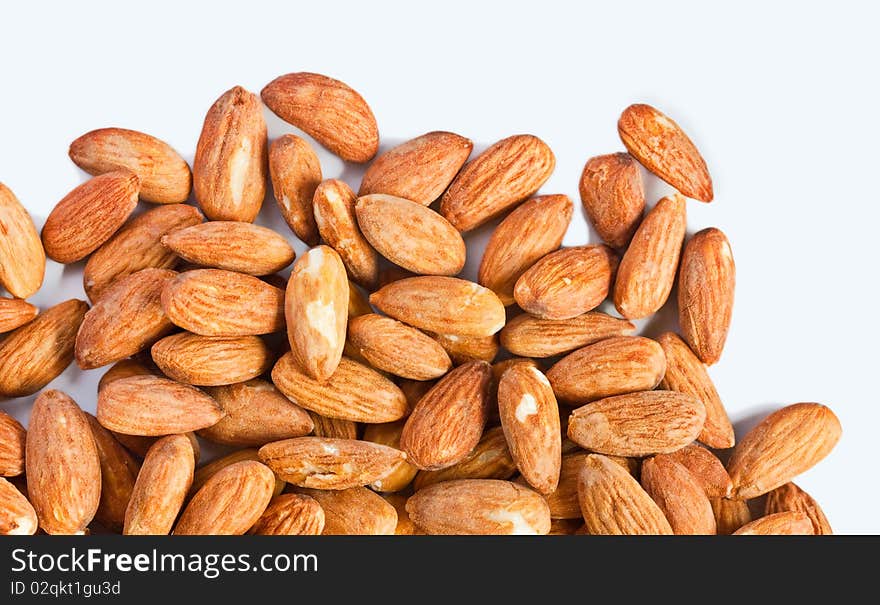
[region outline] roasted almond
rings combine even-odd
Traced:
[[[258,336],[222,337],[209,337],[183,332],[165,337],[154,344],[151,349],[152,359],[163,373],[173,380],[197,386],[218,386],[243,382],[261,375],[271,368],[274,361],[274,357],[265,343]]]
[[[189,492],[191,496],[198,492],[204,484],[219,472],[227,467],[242,461],[250,461],[261,462],[259,457],[258,450],[253,448],[247,448],[234,451],[224,456],[217,458],[195,470],[191,487]],[[273,495],[277,496],[284,490],[286,483],[275,475],[275,485],[273,491]]]
[[[433,339],[418,330],[391,318],[373,314],[369,314],[350,319],[348,327],[348,338],[359,354],[375,367],[401,377],[416,380],[430,380],[444,375],[451,367],[451,360],[441,345]]]
[[[623,248],[629,243],[641,220],[645,205],[645,196],[640,172],[636,161],[628,153],[615,153],[591,158],[587,161],[581,176],[579,189],[582,202],[588,218],[603,241],[613,248]]]
[[[730,535],[753,520],[748,504],[745,500],[736,500],[724,498],[710,498],[711,503],[716,522],[717,535]]]
[[[457,365],[476,360],[480,361],[493,362],[500,350],[498,335],[494,334],[490,336],[466,336],[454,334],[440,334],[429,332],[428,334],[441,346],[451,360],[453,364]]]
[[[312,421],[314,427],[312,432],[315,436],[322,437],[353,439],[357,439],[359,431],[358,423],[348,420],[326,417],[309,410],[307,412]]]
[[[419,470],[405,459],[401,459],[392,465],[392,469],[388,473],[371,483],[370,487],[377,491],[388,493],[402,490],[408,486]],[[404,419],[393,423],[371,424],[366,426],[364,432],[364,440],[400,450],[400,437],[405,423]]]
[[[296,488],[297,493],[309,496],[316,500],[324,511],[325,521],[322,535],[394,535],[397,524],[397,514],[395,508],[383,498],[365,487],[356,487],[344,490],[319,490],[304,488]]]
[[[319,242],[318,231],[313,212],[313,196],[322,179],[322,172],[319,159],[309,144],[303,139],[292,134],[285,134],[273,141],[269,148],[269,169],[274,195],[283,218],[297,237],[308,245],[313,246]]]
[[[769,516],[776,513],[785,512],[802,512],[808,516],[812,524],[814,535],[832,535],[833,531],[824,513],[818,503],[808,494],[793,483],[789,482],[777,488],[768,494],[765,505],[765,515]]]
[[[15,486],[4,478],[0,478],[0,535],[33,535],[38,530],[38,521],[36,513],[33,507],[27,499]]]
[[[4,412],[0,411],[0,477],[11,477],[20,475],[25,472],[25,456],[26,430],[15,418]]]
[[[517,466],[511,455],[502,427],[493,427],[485,431],[476,447],[461,461],[451,466],[433,471],[422,470],[418,472],[413,484],[416,491],[437,483],[460,479],[508,479],[517,471]]]
[[[268,506],[259,519],[247,533],[257,535],[321,535],[325,522],[324,512],[320,504],[314,498],[300,494],[282,494],[273,498]]]
[[[0,297],[0,334],[11,331],[29,322],[37,316],[39,309],[23,300],[12,298]]]
[[[697,444],[691,444],[673,452],[654,456],[658,460],[669,458],[684,466],[702,486],[709,498],[726,498],[731,494],[732,484],[729,474],[717,456],[707,449]]]
[[[123,359],[112,365],[101,377],[98,384],[98,391],[108,384],[119,379],[139,375],[155,375],[153,369],[133,359]]]
[[[85,413],[97,448],[101,471],[101,499],[94,518],[106,528],[119,533],[123,528],[125,513],[141,466],[128,451],[121,445],[109,431],[99,424],[96,418],[90,414]]]
[[[512,354],[527,357],[545,358],[565,353],[612,337],[632,335],[635,331],[635,326],[629,321],[616,318],[598,311],[591,311],[569,319],[561,320],[542,319],[525,313],[519,315],[507,322],[500,334],[501,345]]]
[[[685,467],[669,457],[657,456],[644,460],[641,467],[641,485],[661,509],[676,535],[716,535],[716,526],[713,510],[702,484]]]
[[[812,522],[807,514],[799,511],[790,511],[771,514],[753,521],[741,527],[732,534],[734,535],[814,535]]]
[[[585,464],[585,460],[589,453],[581,451],[562,456],[559,480],[556,490],[544,495],[547,502],[553,519],[583,519],[580,507],[577,488],[579,475]]]
[[[397,523],[394,534],[397,535],[424,535],[424,532],[413,523],[405,507],[408,497],[402,494],[394,493],[390,494],[383,494],[383,498],[395,508],[397,515]]]
[[[28,298],[38,291],[43,282],[46,260],[46,254],[32,218],[9,188],[0,182],[0,284],[15,298]]]

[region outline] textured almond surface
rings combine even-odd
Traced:
[[[312,148],[304,139],[288,133],[274,140],[269,148],[269,169],[274,195],[283,218],[297,237],[310,246],[318,244],[318,232],[312,205],[314,194],[322,179],[322,172],[319,159]]]
[[[450,358],[440,344],[430,337],[419,331],[396,320],[375,314],[369,314],[351,319],[348,328],[348,338],[359,354],[369,361],[374,367],[402,377],[417,380],[430,380],[444,375],[451,366]]]
[[[305,488],[296,488],[296,492],[314,498],[319,504],[325,513],[325,522],[322,535],[394,535],[397,524],[397,514],[395,508],[380,496],[364,487],[356,487],[344,490],[317,490]]]
[[[717,532],[718,535],[731,535],[740,528],[752,521],[752,516],[747,502],[743,500],[738,500],[723,498],[710,498],[711,503],[715,517]]]
[[[247,533],[257,535],[321,535],[325,522],[324,512],[320,504],[313,498],[300,494],[281,494],[272,499],[269,505],[259,519]]]
[[[490,336],[466,336],[455,334],[428,333],[442,347],[455,366],[466,362],[476,360],[490,362],[494,361],[500,349],[499,339],[497,333]]]
[[[36,512],[27,499],[15,486],[4,478],[0,478],[0,535],[33,535],[38,530],[38,522]]]
[[[96,445],[101,467],[101,496],[95,519],[106,528],[119,533],[123,528],[125,514],[140,467],[140,465],[130,453],[121,445],[109,431],[99,424],[96,418],[90,414],[85,413]]]
[[[743,526],[733,533],[733,535],[814,535],[812,522],[807,514],[802,512],[782,512],[768,515],[755,520]]]
[[[635,326],[630,322],[596,311],[591,311],[569,319],[561,320],[542,319],[525,313],[519,315],[507,322],[500,334],[501,345],[515,355],[542,358],[562,354],[611,337],[630,335],[635,332]]]
[[[545,496],[553,519],[582,519],[583,517],[580,507],[577,488],[578,484],[578,478],[588,456],[587,452],[580,451],[573,453],[567,454],[562,457],[559,481],[556,489]]]
[[[101,377],[98,384],[98,392],[106,385],[116,380],[130,376],[155,374],[154,370],[133,359],[124,359],[117,362],[107,369]]]
[[[640,172],[636,161],[628,153],[616,153],[594,157],[588,160],[582,172],[579,188],[581,199],[588,218],[602,239],[611,247],[622,248],[628,244],[641,220],[645,205],[645,196]]]
[[[0,182],[0,284],[16,298],[28,298],[37,292],[42,284],[45,270],[46,258],[42,243],[31,216],[8,187]]]
[[[808,494],[793,483],[789,482],[777,488],[768,494],[765,505],[765,515],[789,511],[805,513],[809,518],[813,527],[814,535],[832,535],[833,531],[823,511],[817,502]]]
[[[244,449],[239,449],[211,461],[197,468],[194,473],[192,483],[189,494],[191,496],[198,492],[204,484],[219,472],[227,467],[242,461],[250,461],[261,462],[259,458],[258,450],[253,448],[248,448]],[[276,476],[273,494],[277,495],[282,492],[286,484]]]
[[[11,331],[29,322],[38,314],[39,310],[36,306],[30,304],[23,300],[19,299],[0,297],[0,334]]]
[[[671,453],[654,456],[658,460],[669,458],[684,466],[703,487],[708,497],[713,498],[725,498],[729,496],[732,489],[732,484],[729,474],[717,456],[707,449],[697,444],[691,444]]]
[[[370,483],[370,487],[376,491],[385,493],[403,490],[412,482],[418,471],[416,467],[403,458],[391,465],[391,470],[386,474]],[[363,440],[368,441],[400,450],[400,437],[405,423],[404,419],[391,423],[373,424],[367,425],[364,429]]]
[[[336,418],[332,418],[321,415],[307,409],[307,412],[313,423],[313,428],[312,432],[315,436],[324,437],[354,439],[358,439],[359,430],[359,426],[357,422]]]
[[[661,509],[676,535],[716,535],[716,526],[713,510],[702,484],[682,465],[671,458],[659,456],[646,459],[641,465],[641,485]]]
[[[419,471],[413,484],[416,491],[433,484],[459,479],[509,479],[517,470],[517,465],[510,452],[502,427],[493,427],[485,431],[476,447],[461,461],[451,466],[435,471]]]
[[[0,411],[0,477],[11,477],[21,475],[25,470],[25,454],[26,432],[24,428],[15,418],[4,412]]]
[[[243,382],[261,375],[271,367],[274,361],[274,357],[264,342],[257,336],[225,337],[208,337],[184,332],[165,337],[151,347],[152,358],[163,374],[174,380],[198,386],[217,386]]]

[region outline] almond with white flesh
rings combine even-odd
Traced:
[[[580,196],[587,216],[603,241],[613,248],[623,248],[628,244],[641,220],[645,205],[645,195],[640,172],[636,161],[628,153],[615,153],[591,158],[586,163],[581,176],[579,188]]]
[[[505,305],[514,305],[514,287],[520,276],[530,267],[541,258],[559,248],[572,217],[573,204],[566,195],[546,195],[532,198],[511,212],[495,229],[486,245],[478,272],[478,282],[494,291]]]
[[[69,149],[69,158],[83,170],[92,175],[98,175],[120,169],[127,169],[138,175],[140,182],[140,198],[146,201],[163,204],[175,204],[187,201],[190,192],[192,180],[190,169],[185,160],[168,144],[150,135],[137,131],[120,128],[104,128],[88,132],[72,142]]]
[[[833,531],[823,511],[817,502],[808,494],[793,483],[788,483],[777,488],[768,494],[765,505],[765,515],[770,515],[782,512],[802,512],[808,516],[812,524],[815,535],[832,535]]]
[[[629,319],[638,319],[650,316],[661,308],[668,298],[674,282],[686,229],[686,203],[684,197],[676,194],[660,200],[641,222],[620,262],[614,287],[614,304],[619,313]]]
[[[267,132],[259,97],[237,85],[223,94],[212,106],[207,113],[196,149],[193,165],[193,182],[195,197],[205,215],[211,220],[253,222],[259,212],[265,195],[267,159]]]
[[[454,276],[463,269],[466,258],[466,247],[461,234],[445,218],[428,207],[406,199],[383,194],[373,194],[357,198],[355,208],[359,227],[364,236],[381,255],[395,264],[416,274]]]
[[[712,506],[701,483],[682,465],[668,457],[656,456],[643,461],[641,469],[641,485],[661,509],[676,535],[716,535],[716,526]]]
[[[492,291],[475,283],[453,277],[433,276],[420,276],[393,281],[370,296],[370,302],[385,314],[417,328],[443,334],[457,334],[467,336],[490,336],[501,330],[504,325],[506,316],[504,305]]]
[[[13,477],[23,474],[25,470],[25,458],[26,430],[15,418],[4,412],[0,411],[0,477]]]
[[[661,453],[673,452],[691,443],[699,434],[705,418],[705,409],[701,402],[686,395],[669,391],[645,391],[603,399],[576,409],[570,417],[568,427],[568,437],[583,448],[600,453],[619,456],[640,457]]]
[[[0,297],[0,334],[11,331],[29,322],[37,316],[39,309],[35,306],[20,299]]]
[[[68,264],[81,260],[99,247],[113,235],[125,222],[137,205],[139,188],[138,177],[132,172],[125,170],[111,172],[95,177],[75,188],[56,205],[47,218],[41,233],[42,243],[48,257],[60,263]]]
[[[292,134],[285,134],[271,142],[269,149],[269,170],[275,198],[282,217],[297,237],[309,246],[317,245],[319,238],[312,203],[315,192],[322,180],[322,172],[319,159],[309,144],[303,139]]]
[[[0,477],[0,535],[34,535],[38,529],[38,520],[35,510],[23,493],[19,491],[17,487],[4,478]]]
[[[422,397],[407,420],[401,436],[400,444],[413,464],[423,470],[435,470],[451,466],[463,460],[479,442],[488,416],[488,394],[492,368],[485,362],[474,361],[462,365],[448,373]]]
[[[494,334],[490,336],[467,336],[452,334],[427,333],[441,346],[455,365],[459,365],[474,360],[493,362],[499,353],[500,347],[498,335]]]
[[[555,168],[555,156],[543,140],[531,135],[515,135],[497,142],[463,167],[441,198],[440,213],[457,229],[462,232],[473,230],[533,195],[549,177]]]
[[[518,305],[527,312],[543,319],[561,320],[573,318],[595,308],[608,296],[617,262],[617,255],[605,245],[567,248],[548,254],[523,273],[516,282],[513,295]]]
[[[254,535],[321,535],[325,522],[324,512],[320,504],[313,498],[300,494],[282,494],[273,498],[269,505],[258,520],[247,533]]]
[[[312,434],[316,436],[323,437],[353,439],[358,439],[359,427],[357,422],[335,418],[326,417],[309,410],[306,410],[313,424]]]
[[[39,234],[30,215],[9,188],[0,182],[0,284],[15,298],[28,298],[37,292],[42,284],[45,270],[46,256]]]
[[[503,430],[509,444],[511,453],[522,475],[529,484],[540,493],[546,494],[555,490],[558,484],[561,462],[561,435],[558,406],[549,381],[541,371],[528,364],[513,364],[503,374],[498,386],[498,405]]]
[[[677,189],[686,196],[705,202],[711,202],[714,196],[711,178],[704,160],[695,145],[679,126],[670,118],[652,106],[645,104],[634,104],[625,109],[618,121],[618,133],[627,150],[647,169]]]
[[[402,458],[392,465],[390,472],[371,483],[370,487],[376,491],[387,493],[403,490],[412,482],[417,473],[418,469],[406,460]],[[363,440],[400,450],[400,437],[405,423],[404,419],[392,423],[372,424],[365,426]]]
[[[356,487],[344,490],[319,490],[304,488],[295,488],[296,493],[309,496],[317,501],[324,511],[325,521],[322,535],[393,535],[397,526],[397,513],[394,507],[379,495],[364,487]]]
[[[653,389],[660,383],[666,368],[665,356],[660,345],[651,339],[638,336],[621,336],[605,339],[572,352],[551,367],[547,375],[554,392],[561,402],[578,405],[606,397]]]
[[[253,461],[261,463],[257,449],[251,448],[247,448],[234,451],[230,453],[215,459],[208,463],[197,468],[194,473],[192,483],[189,494],[191,496],[198,492],[212,477],[222,470],[234,464],[244,461]],[[275,484],[272,495],[277,496],[284,490],[286,483],[275,475]]]
[[[414,523],[429,534],[440,535],[546,535],[550,530],[550,514],[546,503],[540,495],[525,487],[508,481],[481,479],[461,479],[434,484],[419,491],[406,502],[406,509]]]
[[[631,322],[596,311],[591,311],[569,319],[561,320],[542,319],[525,313],[519,315],[508,321],[500,333],[501,345],[512,354],[525,357],[544,358],[566,353],[608,338],[632,335],[635,331],[635,327]]]
[[[807,513],[788,511],[768,515],[755,520],[741,527],[732,534],[734,535],[814,535],[812,523]]]
[[[427,206],[440,197],[467,160],[474,145],[469,139],[450,132],[434,131],[405,142],[383,153],[372,162],[362,178],[358,195],[385,194],[403,198]]]
[[[684,466],[702,486],[709,498],[725,498],[729,496],[732,490],[732,482],[726,469],[718,457],[706,448],[696,444],[691,444],[673,452],[655,456],[656,460],[668,458]]]
[[[99,506],[94,519],[108,529],[119,533],[123,528],[125,514],[140,467],[140,465],[130,453],[119,443],[109,431],[99,424],[96,418],[90,414],[85,413],[95,441],[101,468],[101,493]]]
[[[49,534],[73,535],[83,533],[93,518],[98,508],[101,492],[101,468],[97,448],[85,414],[71,398],[58,390],[47,390],[38,396],[32,408],[26,443],[26,467],[28,498],[37,513],[40,528]]]
[[[771,491],[787,483],[816,464],[829,454],[841,437],[841,425],[834,413],[826,406],[816,403],[800,403],[787,406],[769,415],[742,438],[736,446],[727,465],[734,486],[733,497],[740,499],[751,499]]]
[[[517,465],[510,452],[502,427],[492,427],[485,431],[476,447],[461,461],[449,467],[433,471],[419,471],[413,483],[413,488],[417,491],[431,485],[447,481],[461,479],[508,479],[517,472]]]
[[[441,345],[433,339],[418,330],[391,318],[374,314],[370,314],[350,319],[348,329],[348,338],[359,354],[369,361],[376,368],[402,377],[417,380],[429,380],[441,377],[449,370],[452,364],[449,357]]]
[[[284,330],[284,291],[250,275],[218,269],[199,269],[182,273],[167,282],[161,294],[161,304],[166,316],[176,325],[191,332],[205,336],[238,336],[261,335]]]
[[[197,386],[218,386],[243,382],[258,377],[270,369],[274,362],[274,356],[262,339],[256,336],[224,337],[209,337],[183,332],[165,337],[154,344],[151,349],[152,358],[162,373],[173,380]]]

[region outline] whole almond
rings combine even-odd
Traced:
[[[502,427],[493,427],[485,431],[476,447],[461,461],[451,466],[433,471],[422,470],[418,472],[413,484],[416,491],[437,483],[460,479],[508,479],[517,471],[517,465],[510,452]]]
[[[127,169],[137,174],[140,181],[140,197],[146,201],[164,204],[174,204],[186,201],[190,192],[192,179],[190,169],[185,160],[168,144],[146,133],[120,128],[104,128],[87,132],[72,142],[69,149],[69,156],[76,165],[91,175],[98,175],[120,169]]]
[[[740,499],[751,499],[771,491],[787,483],[819,462],[833,449],[841,435],[841,425],[834,413],[826,406],[816,403],[800,403],[787,406],[769,415],[742,438],[733,451],[727,467],[734,486],[733,497]]]
[[[807,493],[793,483],[789,482],[777,488],[768,494],[765,505],[765,515],[769,516],[775,513],[786,512],[802,512],[808,516],[812,524],[814,535],[832,535],[833,531],[823,511],[817,502]]]
[[[0,334],[11,331],[29,322],[37,316],[39,309],[35,306],[20,299],[0,297]]]
[[[0,535],[34,535],[38,528],[38,521],[36,513],[33,507],[24,495],[11,483],[4,478],[0,478]]]
[[[0,411],[0,477],[11,477],[20,475],[25,472],[25,456],[26,430],[15,418],[4,412]]]
[[[195,461],[192,446],[188,438],[183,435],[169,435],[158,440],[148,451],[136,480],[125,514],[123,535],[166,535],[170,532],[183,504],[192,483]]]
[[[269,169],[274,195],[283,218],[297,237],[309,246],[317,245],[319,239],[312,203],[315,192],[322,179],[322,172],[319,159],[312,148],[304,139],[288,133],[274,140],[269,148]]]
[[[196,149],[193,165],[193,181],[195,197],[205,215],[211,220],[253,222],[260,210],[265,193],[267,158],[267,131],[258,97],[237,85],[219,97],[207,113]]]
[[[692,442],[700,432],[705,418],[705,409],[701,402],[686,395],[669,391],[646,391],[603,399],[576,409],[570,417],[568,428],[568,437],[586,449],[605,454],[638,457],[675,451]]]
[[[282,494],[273,498],[269,505],[258,520],[247,533],[257,535],[321,535],[325,522],[324,512],[320,504],[314,498],[300,494]]]
[[[109,431],[99,424],[96,418],[90,414],[85,413],[97,448],[101,471],[101,493],[99,506],[94,518],[105,527],[115,532],[120,532],[123,528],[125,513],[141,466],[130,453],[119,443]]]
[[[441,198],[440,212],[458,231],[465,232],[476,228],[533,195],[549,177],[555,168],[555,156],[548,146],[539,138],[531,135],[515,135],[497,142],[463,167]]]
[[[682,255],[678,287],[679,321],[683,337],[693,351],[705,364],[712,365],[720,359],[730,324],[734,300],[735,278],[735,267],[729,243],[725,235],[719,229],[712,228],[699,231],[687,242]]]
[[[654,389],[660,382],[667,366],[662,347],[656,341],[638,336],[620,336],[605,339],[572,352],[551,367],[547,375],[554,392],[561,401],[578,405],[606,397]]]
[[[387,474],[369,484],[372,489],[385,493],[403,490],[412,482],[418,471],[416,467],[403,458],[392,465],[392,469]],[[400,450],[400,437],[405,423],[404,419],[393,423],[371,424],[366,426],[364,432],[364,440]]]
[[[671,453],[658,455],[654,457],[657,461],[668,458],[684,466],[702,486],[709,498],[726,498],[731,494],[732,484],[729,474],[717,456],[707,449],[697,444],[691,444]]]
[[[614,304],[619,313],[629,319],[643,318],[653,314],[663,306],[668,298],[674,282],[686,228],[685,198],[676,194],[661,199],[642,221],[620,262],[614,287]]]
[[[798,511],[787,511],[768,515],[753,521],[741,527],[732,534],[734,535],[814,535],[813,526],[808,514]]]
[[[258,336],[222,337],[209,337],[184,332],[165,337],[154,344],[151,349],[152,358],[161,371],[171,379],[197,386],[217,386],[243,382],[261,375],[273,366],[274,358],[266,344]]]
[[[490,336],[466,336],[454,334],[440,334],[428,332],[428,334],[440,345],[455,365],[459,365],[473,360],[492,362],[498,355],[500,348],[498,335],[494,334]]]
[[[644,460],[641,469],[641,485],[662,510],[676,535],[716,535],[716,527],[713,509],[702,484],[682,465],[669,457],[657,456]]]
[[[363,97],[345,83],[320,74],[301,72],[283,75],[270,82],[261,92],[262,100],[278,117],[304,131],[333,153],[347,161],[362,163],[371,160],[378,151],[379,135],[375,117]]]
[[[372,194],[358,198],[355,207],[358,224],[363,235],[380,254],[395,264],[416,274],[453,276],[459,273],[465,265],[466,247],[461,234],[442,216],[426,206],[406,199],[383,194]]]
[[[88,307],[85,302],[78,300],[68,300],[46,310],[29,322],[7,335],[0,343],[0,396],[15,397],[30,395],[37,392],[61,374],[73,360],[76,335]]]
[[[42,285],[45,271],[46,257],[41,240],[31,216],[8,187],[0,182],[0,283],[14,298],[28,298],[37,292]]]
[[[635,326],[629,321],[616,318],[598,311],[591,311],[569,319],[561,320],[542,319],[525,313],[519,315],[507,322],[500,334],[501,345],[514,355],[542,358],[558,355],[613,337],[630,335],[635,332]]]
[[[138,361],[131,359],[123,359],[112,365],[101,377],[98,384],[98,391],[108,384],[119,379],[139,375],[155,375],[154,371]]]
[[[322,535],[394,535],[397,524],[397,514],[395,508],[379,495],[364,487],[356,487],[344,490],[319,490],[304,488],[296,488],[297,493],[309,496],[316,500],[324,511],[325,521]]]
[[[312,421],[314,427],[312,433],[316,436],[323,437],[353,439],[357,439],[359,431],[358,423],[350,420],[326,417],[309,410],[307,412]]]
[[[486,245],[478,272],[478,283],[494,291],[506,306],[514,303],[514,287],[520,276],[537,261],[559,247],[571,220],[574,205],[566,195],[546,195],[536,197],[519,206],[496,227]]]
[[[281,331],[284,327],[284,291],[252,276],[219,269],[200,269],[182,273],[166,283],[161,295],[162,308],[169,319],[178,326],[191,332],[205,336],[239,336],[258,335]]]
[[[580,196],[587,216],[603,241],[613,248],[623,248],[628,244],[641,220],[645,205],[645,196],[640,172],[636,161],[628,153],[615,153],[589,158],[583,170],[579,186]]]
[[[724,498],[710,498],[711,503],[715,517],[717,530],[717,535],[730,535],[753,520],[748,504],[745,500],[736,500]]]
[[[72,399],[60,391],[48,390],[39,395],[33,405],[26,441],[26,466],[28,497],[38,516],[40,528],[50,534],[78,534],[84,532],[98,509],[101,491],[101,468],[97,448],[85,414]]]
[[[492,291],[475,283],[456,278],[439,276],[419,276],[392,282],[370,296],[370,302],[387,315],[418,328],[443,334],[458,334],[468,336],[489,336],[499,331],[505,324],[505,307]]]
[[[211,478],[222,470],[234,464],[244,461],[253,461],[261,463],[257,449],[251,448],[247,448],[234,451],[211,461],[195,470],[189,494],[191,496],[198,492]],[[275,484],[272,495],[277,496],[284,490],[286,483],[275,475]]]
[[[711,202],[713,198],[712,182],[704,160],[691,140],[673,120],[652,106],[644,104],[634,104],[625,109],[618,122],[618,132],[629,153],[650,171],[689,197],[706,202]]]
[[[401,377],[416,380],[430,380],[444,375],[451,367],[451,361],[442,346],[429,336],[396,320],[375,314],[369,314],[350,319],[348,329],[348,338],[357,351],[375,367]]]
[[[358,195],[385,194],[403,198],[427,206],[440,197],[467,160],[474,145],[469,139],[450,132],[434,131],[404,142],[382,154],[373,161],[363,176]]]

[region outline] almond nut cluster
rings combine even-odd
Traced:
[[[141,132],[110,127],[86,133],[70,145],[70,159],[93,177],[58,201],[40,232],[13,193],[0,183],[0,283],[10,296],[0,301],[0,398],[36,396],[28,428],[0,412],[0,534],[112,534],[826,534],[832,531],[817,502],[790,481],[829,454],[842,430],[832,410],[815,402],[789,405],[768,416],[739,441],[705,366],[719,362],[731,322],[736,271],[729,241],[716,227],[686,237],[686,198],[711,203],[714,189],[705,162],[691,140],[673,120],[648,104],[627,107],[617,123],[625,151],[590,158],[578,187],[585,213],[604,243],[561,248],[574,208],[566,194],[535,195],[554,170],[555,154],[535,135],[510,135],[472,158],[472,141],[451,132],[430,132],[381,153],[375,116],[360,94],[340,81],[310,72],[279,76],[256,95],[238,86],[224,93],[207,112],[192,167],[167,143]],[[262,105],[346,162],[370,163],[356,192],[343,180],[325,178],[311,142],[291,133],[269,142]],[[41,311],[24,300],[41,288],[47,258],[66,264],[83,262],[84,300],[67,300]],[[83,370],[103,368],[94,417],[49,384],[74,361]],[[284,223],[309,249],[297,258],[287,234],[254,224],[270,186]],[[677,306],[680,329],[652,339],[637,335],[633,320],[651,317],[667,304]],[[490,222],[494,225],[474,282],[460,278],[467,256],[466,235]],[[641,166],[678,190],[646,210]],[[200,441],[224,445],[229,453],[199,466]]]

